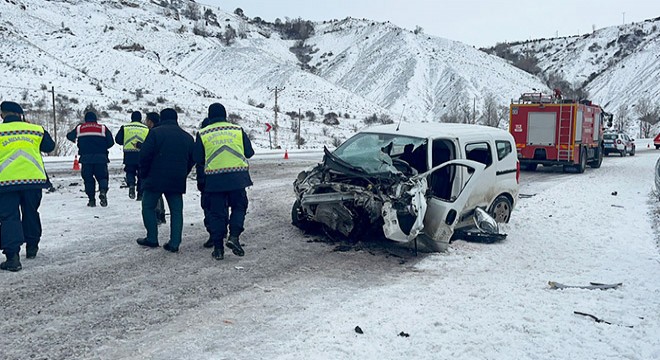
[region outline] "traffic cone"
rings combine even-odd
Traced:
[[[285,149],[284,159],[287,160],[289,159],[288,152],[288,151],[289,150]]]
[[[75,155],[74,162],[73,161],[73,166],[72,170],[78,171],[80,170],[80,166],[79,162],[78,157],[79,156]]]

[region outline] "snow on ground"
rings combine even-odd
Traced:
[[[74,221],[89,221],[89,211],[82,206],[84,199],[74,197],[76,186],[45,196],[42,214],[45,232],[43,251],[36,261],[24,261],[24,271],[16,274],[0,273],[0,280],[9,287],[0,290],[0,297],[10,299],[3,311],[6,317],[8,308],[40,308],[40,315],[18,310],[1,325],[0,349],[9,349],[10,358],[30,357],[15,347],[27,338],[40,346],[30,354],[48,358],[159,359],[396,359],[400,358],[505,359],[659,359],[660,349],[660,257],[650,216],[659,206],[652,192],[654,164],[660,152],[640,147],[635,157],[607,157],[600,169],[589,169],[583,174],[562,174],[546,169],[522,174],[522,193],[532,197],[521,198],[509,224],[504,226],[509,238],[495,245],[455,241],[448,253],[401,257],[372,245],[345,252],[332,251],[332,246],[303,235],[288,223],[288,212],[292,201],[291,182],[304,164],[265,160],[254,168],[255,185],[249,192],[251,207],[245,236],[249,245],[245,258],[228,257],[224,262],[215,262],[200,245],[204,238],[196,192],[186,195],[184,243],[180,255],[137,248],[132,239],[142,234],[139,216],[130,215],[132,205],[114,189],[109,208],[93,210],[94,220],[87,226],[72,227]],[[548,280],[574,285],[623,282],[616,290],[549,289]],[[573,311],[589,313],[612,324],[598,323]],[[109,235],[86,236],[92,229]],[[43,300],[50,291],[53,304]],[[65,234],[62,240],[53,238],[60,232]],[[355,333],[358,325],[364,334]],[[70,179],[59,180],[65,186]],[[117,174],[112,185],[118,186]]]

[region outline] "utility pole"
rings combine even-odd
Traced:
[[[300,149],[301,143],[300,132],[301,134],[301,110],[299,107],[298,118],[297,136],[296,140],[298,147],[298,149]]]
[[[622,21],[622,25],[625,25],[625,12],[622,12],[623,20]]]
[[[473,118],[472,123],[475,124],[476,124],[476,96],[473,100]]]
[[[277,86],[273,88],[267,87],[267,89],[275,94],[274,118],[274,124],[273,128],[274,134],[274,146],[277,150],[278,146],[278,109],[279,111],[278,104],[278,93],[284,91],[285,87],[278,88]]]
[[[53,118],[53,139],[56,145],[55,150],[55,155],[57,155],[57,146],[58,142],[57,137],[57,125],[56,118],[55,99],[55,95],[54,86],[52,86],[51,89],[52,98]]]

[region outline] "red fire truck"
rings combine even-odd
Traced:
[[[545,166],[562,165],[564,171],[571,171],[583,173],[587,165],[596,168],[601,166],[603,155],[603,133],[605,125],[611,126],[612,115],[604,111],[600,106],[593,104],[587,100],[575,100],[562,98],[560,91],[555,89],[554,94],[532,93],[525,93],[517,100],[512,101],[510,108],[510,119],[509,130],[516,142],[518,157],[522,169],[534,171],[540,163]]]

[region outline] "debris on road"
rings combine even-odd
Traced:
[[[548,283],[551,289],[565,289],[570,288],[587,289],[591,290],[595,289],[604,290],[611,289],[615,289],[622,285],[622,283],[607,284],[592,282],[590,282],[590,285],[567,285],[552,281],[549,281]]]
[[[407,333],[402,331],[398,334],[398,336],[403,337],[407,337],[411,336]]]
[[[356,326],[354,330],[355,330],[355,332],[359,334],[363,334],[363,330],[359,327],[361,326]]]
[[[612,323],[599,318],[593,315],[587,313],[577,312],[579,311],[574,311],[574,315],[575,314],[592,318],[592,319],[598,323],[604,323],[610,325],[614,325],[623,326],[629,328],[633,328],[633,326],[631,325],[626,325],[612,324]]]

